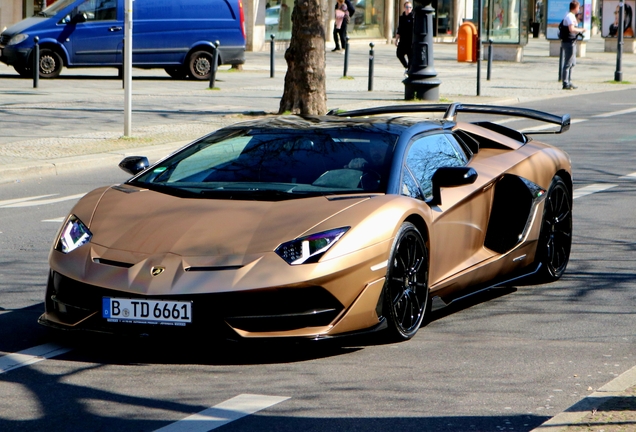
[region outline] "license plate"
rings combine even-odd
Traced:
[[[192,302],[182,301],[168,301],[141,299],[111,298],[104,297],[102,304],[102,317],[111,322],[116,322],[138,324],[153,324],[179,326],[184,326],[192,322]]]

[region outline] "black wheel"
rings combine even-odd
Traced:
[[[556,281],[563,275],[569,260],[572,238],[572,195],[570,189],[561,177],[557,175],[553,179],[547,193],[543,215],[541,232],[538,244],[537,257],[542,266],[538,275],[538,282],[544,283]]]
[[[188,66],[189,64],[188,72],[190,77],[194,79],[203,80],[210,80],[211,71],[213,66],[213,56],[211,52],[205,51],[197,51],[192,54],[189,59]]]
[[[425,315],[430,309],[428,281],[428,253],[423,239],[420,233],[413,224],[405,222],[400,229],[395,239],[388,266],[384,292],[383,313],[387,319],[390,337],[394,340],[402,341],[412,338],[423,323]]]
[[[40,49],[39,73],[41,78],[55,78],[59,76],[61,72],[63,66],[63,62],[61,56],[56,52],[50,49]]]
[[[168,67],[164,68],[164,69],[169,76],[175,79],[183,79],[187,78],[188,74],[188,70],[184,67],[180,66],[176,66],[178,67]]]

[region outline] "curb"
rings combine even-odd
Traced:
[[[589,413],[597,409],[604,403],[613,397],[621,396],[621,394],[629,388],[636,385],[636,365],[600,388],[595,392],[586,397],[531,431],[532,432],[560,432],[578,422]]]

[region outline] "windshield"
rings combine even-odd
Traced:
[[[397,136],[386,132],[339,128],[314,131],[282,130],[224,130],[212,135],[174,155],[133,179],[128,183],[168,193],[194,197],[208,197],[230,199],[263,199],[278,200],[312,196],[366,192],[385,193],[391,161]]]
[[[58,0],[48,7],[38,13],[39,16],[52,17],[56,15],[60,11],[73,4],[77,0]]]

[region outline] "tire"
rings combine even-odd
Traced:
[[[546,283],[553,282],[561,278],[566,269],[569,260],[572,238],[572,197],[571,190],[561,177],[556,175],[553,179],[547,193],[544,208],[541,231],[539,239],[537,252],[538,262],[542,263],[537,278],[537,283]]]
[[[383,312],[388,324],[388,335],[391,340],[398,341],[405,341],[411,339],[419,329],[430,309],[430,295],[428,285],[428,268],[429,262],[427,249],[421,234],[413,224],[405,222],[399,230],[394,242],[389,261],[384,289]]]
[[[188,70],[185,67],[179,66],[175,67],[168,67],[164,68],[164,69],[168,75],[174,79],[183,79],[187,78],[188,74]]]
[[[39,67],[40,78],[55,78],[59,76],[61,72],[63,66],[63,62],[61,56],[56,52],[50,49],[45,48],[40,50],[40,54]]]
[[[191,78],[199,80],[209,80],[211,75],[211,71],[213,66],[213,57],[212,53],[205,51],[196,51],[190,55],[188,63],[188,73]]]

